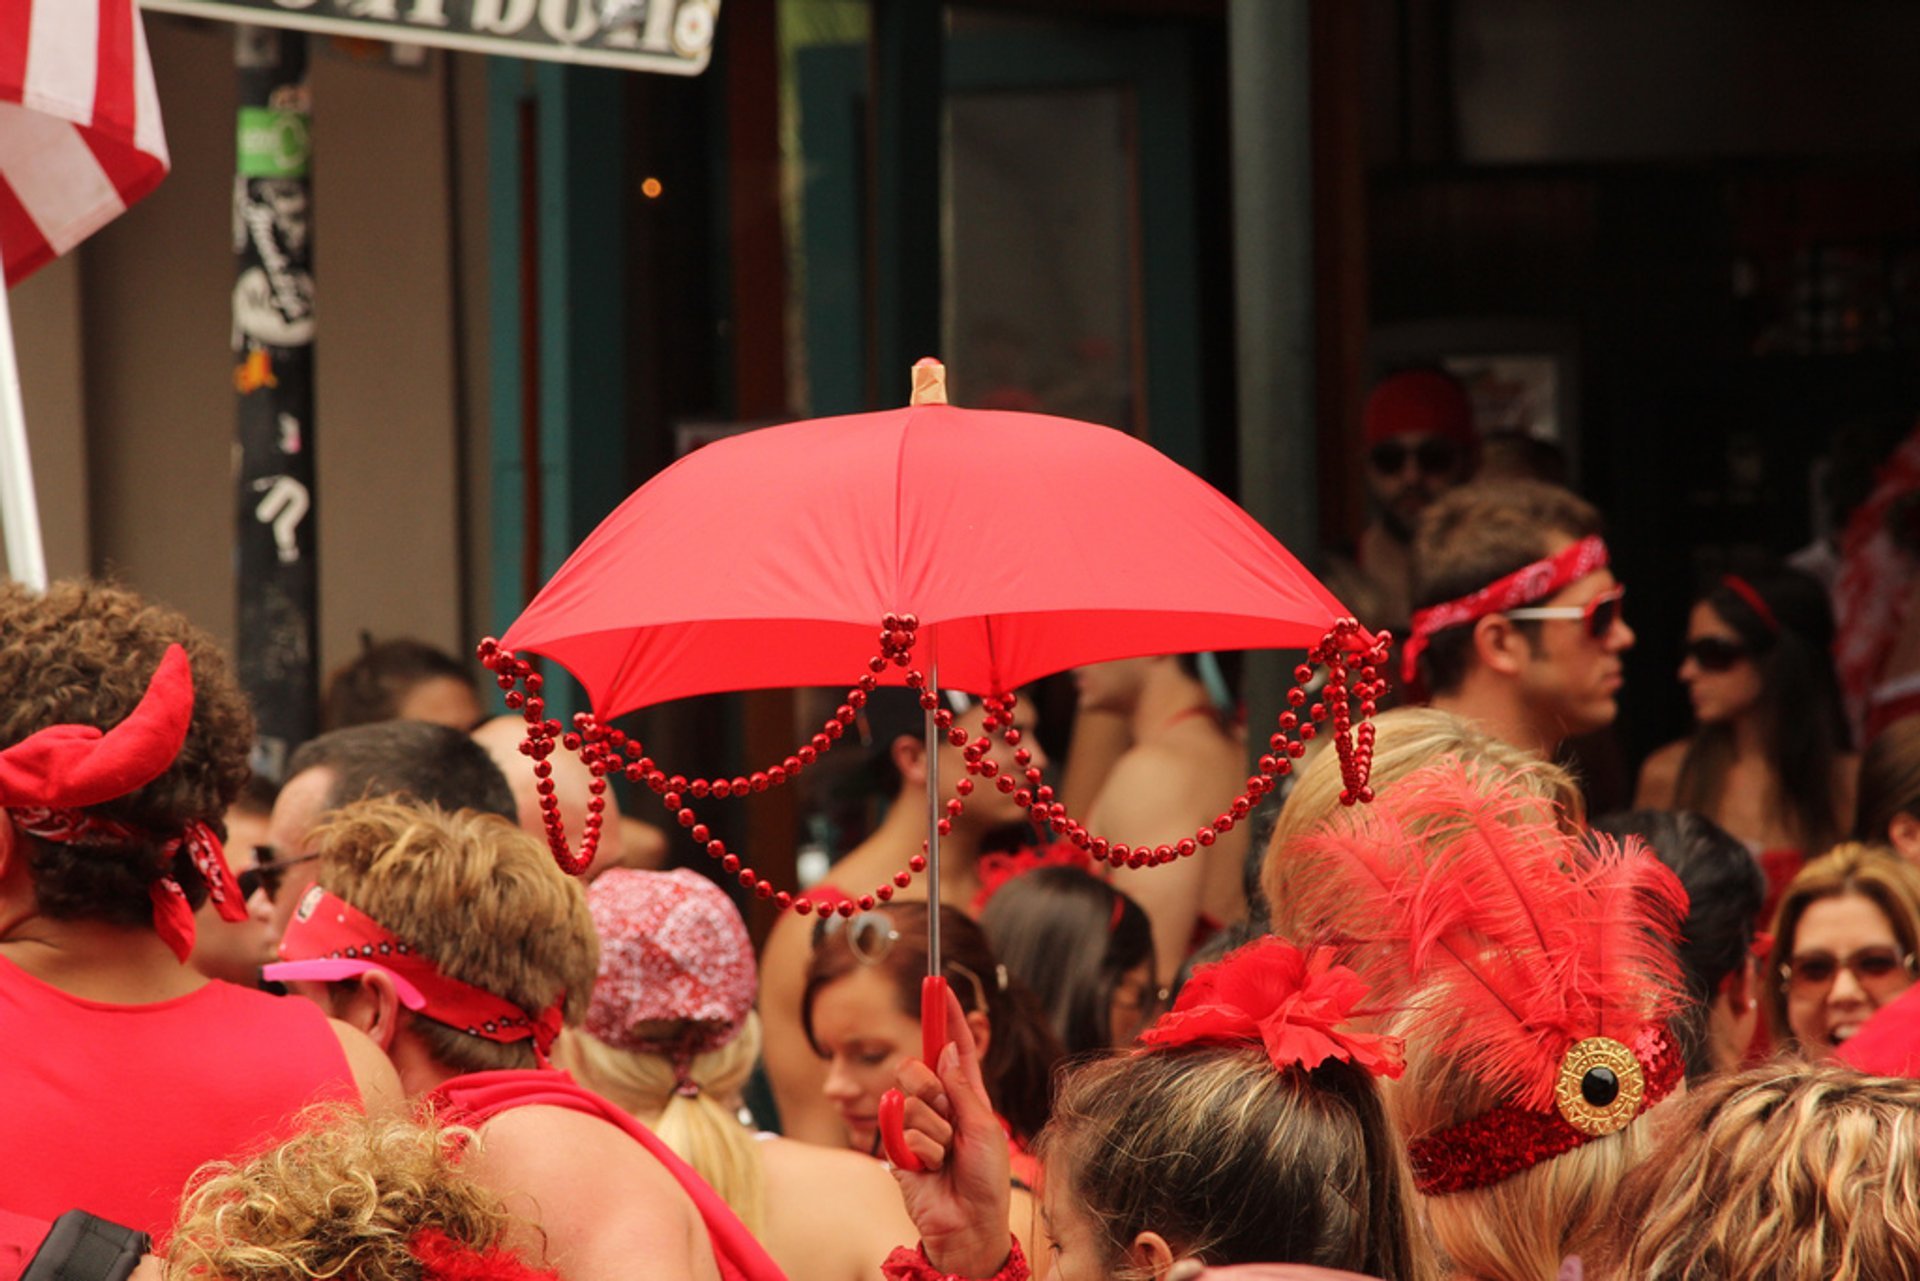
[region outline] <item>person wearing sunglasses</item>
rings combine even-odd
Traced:
[[[1641,770],[1636,808],[1693,810],[1707,816],[1757,851],[1770,885],[1762,923],[1808,855],[1827,849],[1851,827],[1859,759],[1849,751],[1850,738],[1831,658],[1834,630],[1828,596],[1816,579],[1785,569],[1747,577],[1725,574],[1695,602],[1689,615],[1684,656],[1677,675],[1689,694],[1697,726],[1692,736],[1654,751]]]
[[[928,958],[928,907],[922,902],[893,904],[848,918],[833,917],[814,923],[818,937],[805,974],[802,1017],[808,1041],[825,1068],[824,1095],[840,1116],[846,1147],[877,1155],[879,1099],[894,1083],[899,1067],[922,1052],[920,996]],[[980,925],[951,907],[941,909],[943,971],[979,1050],[986,1092],[1007,1136],[1014,1184],[1009,1226],[1029,1248],[1038,1165],[1028,1148],[1047,1120],[1053,1070],[1064,1055],[1037,1000],[997,962]]]
[[[1415,605],[1410,636],[1401,648],[1401,678],[1424,686],[1433,706],[1470,721],[1500,739],[1550,759],[1565,739],[1609,728],[1617,715],[1623,653],[1636,641],[1624,615],[1624,589],[1612,573],[1596,509],[1567,490],[1535,481],[1496,481],[1466,485],[1443,496],[1425,512],[1416,541]]]
[[[1412,542],[1421,513],[1438,497],[1464,481],[1473,463],[1475,440],[1471,402],[1459,382],[1438,368],[1413,368],[1394,373],[1377,384],[1369,394],[1361,413],[1365,445],[1364,468],[1369,518],[1350,552],[1329,556],[1325,580],[1330,590],[1369,627],[1404,634],[1411,610]]]
[[[1763,1006],[1775,1039],[1814,1061],[1832,1058],[1878,1011],[1914,986],[1920,937],[1920,872],[1883,847],[1848,842],[1806,865],[1785,890],[1773,927],[1774,942],[1764,975]]]

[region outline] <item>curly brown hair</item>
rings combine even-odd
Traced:
[[[170,608],[148,602],[125,588],[89,580],[66,580],[37,595],[20,584],[0,582],[0,748],[9,747],[54,724],[76,724],[110,728],[125,718],[140,700],[170,643],[185,648],[192,670],[196,707],[177,761],[159,777],[129,795],[91,808],[89,812],[138,827],[156,838],[143,849],[120,851],[120,858],[27,839],[38,909],[48,917],[136,924],[151,920],[150,885],[163,874],[174,873],[194,898],[205,892],[196,874],[160,865],[155,845],[196,819],[224,832],[221,816],[248,780],[254,720],[227,658],[211,637]]]
[[[478,1140],[473,1131],[386,1117],[369,1118],[337,1104],[308,1112],[296,1137],[243,1163],[218,1162],[202,1167],[192,1179],[166,1253],[169,1277],[227,1281],[304,1281],[309,1278],[351,1277],[359,1281],[423,1281],[427,1272],[413,1248],[422,1230],[437,1231],[455,1243],[483,1252],[500,1246],[512,1220],[494,1193],[459,1173],[455,1160],[465,1144]]]

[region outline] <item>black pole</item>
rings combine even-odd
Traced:
[[[312,234],[306,40],[302,33],[245,25],[238,28],[236,53],[239,87],[237,170],[233,226],[237,274],[233,302],[238,454],[236,524],[238,596],[236,649],[241,679],[253,703],[259,728],[253,762],[257,771],[279,779],[287,754],[317,730],[317,589],[314,484]]]

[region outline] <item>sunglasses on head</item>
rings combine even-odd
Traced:
[[[1439,438],[1425,438],[1410,446],[1400,440],[1387,440],[1373,446],[1369,452],[1369,463],[1375,471],[1385,475],[1398,475],[1411,459],[1422,474],[1431,477],[1446,475],[1454,470],[1460,458],[1460,450],[1453,442]]]
[[[1706,672],[1725,672],[1749,657],[1750,651],[1743,643],[1733,638],[1721,636],[1704,636],[1688,640],[1683,651],[1684,657],[1692,660],[1697,667]]]
[[[1525,620],[1581,620],[1586,634],[1593,640],[1604,640],[1623,616],[1624,586],[1615,586],[1589,600],[1584,606],[1530,607],[1502,611],[1508,619]]]
[[[269,898],[277,898],[288,869],[317,860],[321,855],[312,853],[285,860],[277,859],[275,847],[271,845],[254,845],[255,864],[239,873],[237,879],[243,900],[251,898],[256,891],[264,890]]]
[[[1829,952],[1817,951],[1794,955],[1788,962],[1780,966],[1780,975],[1787,988],[1797,994],[1810,995],[1830,987],[1843,967],[1850,972],[1860,986],[1871,991],[1888,987],[1897,979],[1912,980],[1916,958],[1910,954],[1903,956],[1892,946],[1862,948],[1842,959]]]
[[[813,932],[813,945],[816,949],[827,939],[844,933],[850,950],[858,961],[865,965],[878,965],[889,955],[901,936],[887,913],[875,910],[856,913],[852,917],[824,916],[816,920]],[[967,983],[975,998],[974,1010],[984,1011],[989,1008],[984,982],[971,969],[951,959],[945,959],[943,967]],[[995,974],[997,989],[1004,991],[1008,983],[1006,966],[998,965]]]

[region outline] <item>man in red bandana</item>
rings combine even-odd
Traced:
[[[1415,586],[1411,636],[1402,649],[1405,679],[1421,678],[1434,706],[1467,718],[1501,739],[1550,757],[1567,738],[1605,728],[1614,721],[1622,678],[1621,654],[1636,640],[1622,613],[1623,590],[1613,577],[1596,510],[1571,492],[1535,481],[1504,481],[1468,485],[1440,497],[1422,518],[1415,546]]]
[[[188,965],[198,905],[209,901],[230,920],[246,911],[219,845],[221,815],[245,782],[253,722],[225,660],[209,638],[174,613],[110,586],[70,581],[38,596],[18,585],[0,585],[0,1045],[0,1154],[0,1210],[47,1220],[75,1207],[152,1234],[168,1228],[189,1173],[208,1160],[236,1157],[287,1134],[292,1115],[314,1100],[361,1098],[397,1107],[400,1094],[391,1069],[364,1036],[301,1005],[205,978]]]
[[[502,818],[387,799],[349,804],[311,835],[319,876],[301,897],[279,946],[282,959],[263,973],[364,1031],[390,1056],[408,1095],[449,1123],[473,1126],[481,1136],[462,1168],[502,1198],[521,1225],[508,1244],[571,1281],[637,1277],[774,1281],[780,1271],[715,1193],[637,1121],[550,1067],[547,1054],[563,1023],[583,1017],[597,976],[597,938],[581,885],[560,871],[541,842]]]

